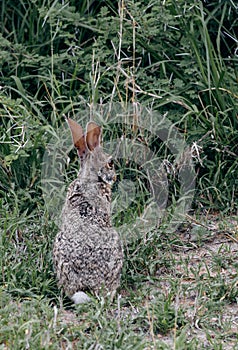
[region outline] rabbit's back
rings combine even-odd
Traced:
[[[118,288],[120,281],[120,275],[122,267],[123,255],[123,251],[121,241],[117,232],[111,225],[110,214],[110,199],[111,191],[110,186],[100,182],[98,183],[82,182],[79,173],[79,178],[72,182],[69,188],[65,204],[62,213],[62,220],[61,229],[56,236],[53,249],[53,260],[57,277],[59,284],[64,290],[66,294],[70,296],[79,291],[90,291],[98,294],[101,288],[105,288],[106,291],[113,292]]]
[[[68,226],[66,231],[60,231],[56,236],[53,253],[54,264],[59,283],[63,288],[66,294],[70,296],[79,291],[91,291],[95,293],[99,293],[101,288],[105,288],[108,292],[116,290],[119,285],[120,276],[122,265],[123,253],[121,243],[118,235],[113,228],[101,228],[95,231],[95,226],[87,223],[83,224],[78,222],[72,225],[72,229]]]

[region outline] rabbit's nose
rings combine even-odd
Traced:
[[[112,174],[109,174],[108,177],[108,183],[112,184],[111,185],[115,182],[117,178],[115,173],[113,170]]]
[[[104,183],[111,185],[116,181],[116,175],[114,171],[113,170],[108,172],[109,171],[105,172],[104,172],[100,170],[99,169],[98,176]]]

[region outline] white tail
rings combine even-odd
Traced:
[[[91,299],[86,293],[79,291],[80,292],[76,292],[71,298],[71,299],[75,304],[79,304],[86,303],[91,301]]]

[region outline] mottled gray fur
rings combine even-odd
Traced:
[[[82,135],[83,141],[77,142],[77,140],[80,136],[80,129],[75,133],[76,128],[82,128],[70,119],[69,127],[70,126],[74,142],[81,159],[81,168],[77,177],[69,186],[64,206],[62,212],[62,224],[60,230],[56,236],[53,248],[53,260],[56,274],[59,286],[63,288],[64,292],[73,299],[74,294],[78,292],[88,292],[98,295],[109,292],[113,296],[120,283],[120,277],[123,260],[123,251],[121,241],[116,231],[111,225],[110,205],[111,203],[111,186],[115,180],[115,172],[111,157],[104,153],[99,143],[100,133],[100,128],[93,122],[87,130],[87,136]],[[97,128],[97,135],[92,131]]]

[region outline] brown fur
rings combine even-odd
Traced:
[[[120,277],[123,260],[123,251],[121,241],[118,234],[111,224],[110,203],[111,205],[111,186],[115,180],[115,171],[111,161],[111,157],[104,153],[100,145],[100,128],[94,123],[89,123],[86,136],[82,136],[82,128],[75,122],[70,119],[68,122],[71,129],[73,141],[78,151],[81,161],[81,168],[77,178],[69,186],[64,207],[62,211],[62,224],[60,230],[56,236],[53,248],[53,259],[55,270],[59,285],[70,298],[78,291],[88,291],[98,295],[102,290],[114,294],[120,283]],[[79,141],[76,137],[80,137]]]

